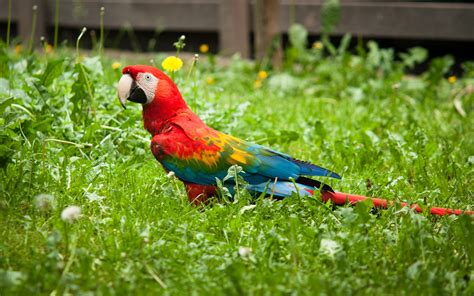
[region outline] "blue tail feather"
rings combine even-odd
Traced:
[[[293,162],[297,164],[301,169],[301,175],[314,176],[320,176],[336,178],[337,179],[341,179],[341,176],[336,173],[324,168],[318,166],[308,162],[297,160],[293,160]]]

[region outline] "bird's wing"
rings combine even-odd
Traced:
[[[244,178],[250,183],[256,184],[277,178],[281,180],[297,179],[301,175],[340,177],[333,172],[306,162],[296,160],[287,155],[266,148],[259,145],[249,143],[234,137],[221,133],[201,124],[197,125],[187,121],[177,121],[170,125],[169,130],[153,137],[151,146],[153,153],[166,169],[174,172],[182,180],[199,184],[215,184],[215,178],[222,179],[227,175],[228,168],[233,165],[238,165],[242,167],[245,173]]]

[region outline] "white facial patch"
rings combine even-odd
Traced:
[[[145,104],[149,103],[154,99],[156,90],[159,82],[159,79],[154,76],[153,74],[149,73],[139,73],[136,78],[136,82],[139,87],[143,90],[146,95],[147,99],[147,101]]]

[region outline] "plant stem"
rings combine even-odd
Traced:
[[[101,58],[103,55],[103,51],[104,47],[103,42],[104,44],[104,22],[105,8],[103,7],[101,7],[100,12],[100,33],[99,50],[99,54]]]
[[[89,147],[89,148],[93,146],[92,144],[86,143],[75,143],[70,141],[58,139],[50,138],[48,138],[44,140],[45,144],[47,142],[54,142],[64,144],[72,145],[78,148],[80,148]]]
[[[235,177],[235,185],[237,200],[240,200],[240,190],[239,186],[238,177],[237,168],[233,168],[235,169],[234,173],[235,173],[234,179]]]
[[[81,32],[76,41],[76,59],[79,60],[79,57],[80,53],[79,48],[80,40],[84,34],[87,30],[86,26],[85,28],[84,26]]]
[[[55,7],[55,18],[54,38],[54,49],[58,48],[57,47],[58,39],[59,19],[59,0],[56,0]]]
[[[193,100],[191,106],[195,113],[197,110],[197,85],[196,81],[197,63],[199,59],[199,55],[197,54],[195,54],[193,58],[193,61],[190,69],[188,73],[186,81],[187,80],[188,82],[191,75],[192,73],[193,75],[193,88],[192,86],[193,94]]]
[[[37,5],[34,5],[32,8],[33,12],[32,21],[32,26],[30,38],[28,47],[28,51],[31,52],[33,47],[35,32],[36,28],[37,10]]]
[[[199,58],[199,54],[195,54],[194,61],[194,68],[195,68],[193,72],[193,98],[194,112],[197,112],[198,105],[197,104],[197,75],[197,63]]]
[[[7,47],[9,47],[10,43],[10,39],[11,21],[11,0],[9,0],[8,3],[8,14],[7,31],[7,35],[6,39]]]

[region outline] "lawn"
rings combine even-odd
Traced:
[[[474,219],[468,216],[435,217],[396,207],[374,213],[369,202],[352,207],[336,207],[321,203],[317,194],[312,198],[289,197],[281,201],[251,197],[245,193],[237,198],[223,197],[204,207],[190,206],[180,181],[166,174],[149,150],[150,137],[142,126],[140,105],[130,103],[125,111],[118,102],[115,87],[121,75],[119,64],[151,63],[160,68],[165,55],[154,55],[153,60],[128,57],[114,59],[91,52],[85,55],[64,48],[40,50],[30,55],[25,48],[7,48],[1,44],[0,49],[0,283],[0,295],[63,294],[167,294],[226,295],[323,294],[336,295],[359,294],[439,294],[472,295],[474,291]],[[453,76],[454,58],[447,56],[427,60],[429,53],[419,47],[400,54],[390,49],[380,49],[375,42],[360,44],[349,52],[347,36],[340,44],[316,43],[308,49],[293,38],[281,72],[235,57],[225,62],[210,54],[202,54],[194,68],[189,58],[174,78],[188,103],[203,120],[214,128],[332,169],[343,176],[342,180],[321,179],[340,191],[432,206],[474,209],[474,62],[463,63],[461,76]],[[82,215],[70,222],[60,219],[63,209],[72,205],[79,207]],[[427,70],[418,75],[410,75],[415,67],[424,61]]]

